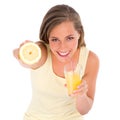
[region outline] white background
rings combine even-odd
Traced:
[[[75,8],[80,14],[85,31],[85,38],[87,45],[87,47],[93,51],[99,56],[100,60],[100,68],[98,77],[97,82],[95,99],[93,107],[89,113],[85,116],[85,120],[120,120],[119,110],[120,108],[120,87],[119,82],[120,84],[119,69],[120,65],[119,61],[120,61],[119,53],[120,49],[119,45],[120,37],[120,7],[119,0],[42,0],[4,0],[0,2],[0,73],[0,120],[22,120],[23,115],[27,108],[31,98],[31,85],[30,81],[29,70],[22,67],[12,55],[12,50],[17,47],[18,47],[20,43],[27,39],[35,41],[39,40],[38,36],[40,27],[41,21],[44,15],[48,10],[50,8],[54,5],[59,4],[67,4]]]

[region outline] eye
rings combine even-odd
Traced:
[[[75,38],[73,36],[69,36],[68,38],[67,36],[67,40],[73,40]]]
[[[56,38],[52,38],[51,41],[53,42],[57,42],[59,40]]]

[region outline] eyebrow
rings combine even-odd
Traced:
[[[65,38],[73,36],[76,36],[73,34],[71,34],[65,37]]]
[[[67,35],[65,38],[72,36],[76,36],[73,34],[69,34],[71,35]],[[57,38],[59,37],[51,36],[53,37],[48,37],[51,38]]]

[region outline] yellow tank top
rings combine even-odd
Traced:
[[[83,118],[81,114],[77,111],[75,104],[75,99],[72,97],[68,96],[67,89],[64,85],[66,84],[66,80],[63,78],[59,77],[53,72],[52,67],[52,63],[51,59],[50,50],[48,50],[48,56],[47,60],[44,65],[39,68],[35,70],[31,70],[31,74],[32,90],[32,99],[30,104],[26,113],[25,112],[24,120],[83,120]],[[89,52],[87,48],[82,46],[79,59],[79,63],[82,67],[82,77],[84,74],[84,72],[88,55]]]

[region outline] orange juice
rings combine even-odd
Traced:
[[[73,90],[76,90],[79,85],[80,85],[81,81],[80,75],[78,73],[72,72],[67,72],[66,71],[65,76],[67,83],[68,93],[69,95],[72,94]]]

